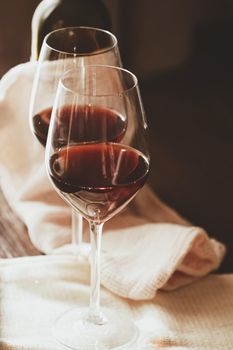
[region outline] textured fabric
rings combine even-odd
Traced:
[[[158,289],[173,289],[187,284],[207,274],[217,268],[223,259],[225,248],[222,244],[210,238],[203,229],[189,225],[186,221],[163,203],[146,187],[139,193],[128,208],[111,220],[105,225],[103,239],[102,270],[102,284],[111,291],[123,297],[138,300],[150,299],[154,297]],[[69,252],[71,235],[70,229],[71,217],[71,210],[54,190],[47,177],[44,164],[44,149],[32,135],[29,127],[28,116],[28,108],[33,77],[35,70],[35,64],[27,63],[10,70],[0,83],[0,172],[2,188],[11,206],[27,225],[30,237],[35,246],[43,252],[49,254]],[[88,231],[85,227],[86,239],[88,241]]]
[[[81,263],[73,257],[55,256],[20,258],[0,261],[0,350],[64,350],[53,338],[52,327],[54,321],[60,314],[68,309],[75,307],[83,303],[88,305],[89,291],[89,266],[86,261]],[[182,350],[196,349],[201,350],[231,350],[233,346],[233,275],[210,275],[196,283],[171,292],[159,291],[153,300],[145,302],[140,301],[134,302],[120,298],[103,288],[101,292],[102,304],[122,312],[126,312],[134,321],[140,332],[138,340],[127,350],[153,350],[157,349]]]

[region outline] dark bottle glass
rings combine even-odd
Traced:
[[[43,0],[38,5],[34,13],[32,21],[32,31],[31,54],[31,60],[37,60],[40,52],[44,37],[50,32],[60,28],[76,26],[87,26],[111,30],[111,19],[107,8],[102,0]]]

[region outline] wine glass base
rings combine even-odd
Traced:
[[[68,311],[61,315],[56,321],[53,330],[54,335],[58,342],[65,346],[66,348],[74,350],[99,350],[122,349],[135,341],[137,337],[138,333],[137,329],[132,321],[128,317],[128,316],[120,312],[117,312],[107,308],[102,307],[103,318],[104,320],[102,324],[95,324],[88,320],[89,309],[86,306],[81,308],[76,308]]]

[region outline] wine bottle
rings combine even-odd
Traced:
[[[44,37],[50,32],[60,28],[76,26],[87,26],[111,30],[111,19],[107,8],[102,0],[42,0],[37,7],[32,18],[32,30],[31,53],[31,60],[37,60],[40,52]]]

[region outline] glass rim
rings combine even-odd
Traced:
[[[119,96],[123,93],[127,93],[134,89],[134,88],[138,86],[138,80],[135,74],[128,70],[121,67],[108,65],[104,65],[98,64],[96,65],[92,64],[94,65],[89,65],[81,66],[67,70],[61,76],[59,80],[59,85],[63,85],[62,86],[65,90],[70,92],[75,95],[85,96],[89,96],[89,94],[82,93],[73,89],[70,88],[65,85],[64,81],[68,74],[72,72],[79,71],[82,69],[90,68],[94,67],[99,68],[103,68],[107,69],[120,71],[125,73],[132,78],[132,86],[126,89],[121,89],[123,90],[117,93],[114,93],[98,94],[93,97],[95,97]]]
[[[110,51],[115,48],[118,44],[118,40],[114,34],[107,30],[95,27],[83,26],[73,26],[69,27],[66,27],[57,29],[50,32],[45,36],[43,43],[45,45],[52,50],[56,52],[61,53],[68,55],[79,57],[92,56],[96,55]],[[108,46],[105,48],[101,49],[96,52],[86,53],[73,53],[65,51],[59,50],[48,44],[48,39],[53,35],[59,32],[64,32],[68,30],[78,30],[76,29],[97,31],[98,32],[103,33],[109,36],[113,39],[113,44]]]

